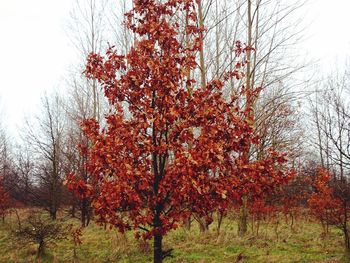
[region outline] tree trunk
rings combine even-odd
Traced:
[[[344,200],[343,203],[344,212],[344,216],[343,227],[342,227],[344,235],[345,249],[345,254],[348,260],[350,261],[350,238],[348,228],[348,215],[347,210],[348,205],[346,200]]]
[[[160,233],[156,233],[154,237],[154,263],[162,263],[163,261],[162,241],[162,235]]]
[[[217,221],[218,220],[217,229],[217,233],[219,236],[220,232],[220,231],[224,215],[224,212],[220,211],[218,211],[218,217]]]
[[[205,219],[201,218],[198,222],[199,222],[200,232],[203,233],[207,232],[209,229],[208,225],[206,224]]]
[[[19,214],[17,209],[14,209],[16,216],[19,229],[22,229],[22,226]]]
[[[238,226],[238,235],[240,236],[244,236],[247,232],[247,220],[248,216],[247,209],[247,198],[248,197],[244,196],[242,198],[242,204],[240,212],[240,216]]]
[[[43,256],[45,252],[45,244],[43,240],[41,240],[38,247],[37,253],[37,257],[39,258]]]
[[[345,252],[347,259],[350,259],[350,240],[349,231],[348,233],[347,229],[345,229],[344,232],[345,249]]]
[[[81,215],[81,227],[84,227],[82,228],[86,227],[86,215],[84,210],[82,208]]]
[[[291,218],[291,222],[290,229],[292,233],[295,232],[294,229],[294,216],[292,212],[290,214]]]
[[[86,201],[84,198],[81,202],[81,225],[82,227],[86,227],[87,226],[86,223],[87,218],[85,217],[87,217],[86,204],[85,205]]]
[[[200,233],[203,233],[209,231],[209,226],[212,222],[213,221],[207,218],[208,217],[203,217],[197,216],[196,219],[197,222],[199,223]]]
[[[326,225],[324,221],[325,220],[320,220],[322,228],[324,234],[327,235],[328,233],[327,228],[326,230]]]
[[[83,227],[87,227],[89,224],[91,216],[90,203],[88,199],[83,199],[81,202],[81,226]]]
[[[191,217],[189,217],[185,219],[184,222],[184,226],[186,230],[190,231],[191,229]]]
[[[57,209],[53,208],[51,208],[50,211],[50,216],[52,220],[56,220],[57,218]]]
[[[274,233],[275,231],[277,242],[279,239],[279,231],[278,233],[279,220],[277,219],[274,226]]]
[[[87,215],[86,224],[86,226],[88,226],[90,222],[91,218],[91,212],[90,207],[89,207]]]
[[[260,218],[257,220],[256,231],[256,236],[259,236],[259,232],[261,219]]]
[[[76,209],[76,205],[74,201],[73,202],[71,210],[71,217],[73,218],[77,217],[75,215]]]

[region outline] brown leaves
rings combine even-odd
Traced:
[[[200,49],[203,42],[201,37],[204,29],[197,26],[194,1],[186,0],[150,1],[134,1],[134,10],[126,14],[126,24],[137,36],[137,41],[127,56],[118,55],[111,47],[106,53],[105,57],[95,54],[89,54],[85,72],[87,77],[97,79],[102,85],[113,109],[106,119],[106,127],[102,130],[96,120],[85,120],[82,129],[91,141],[90,146],[84,149],[88,171],[92,176],[91,182],[83,183],[72,176],[68,177],[69,187],[82,197],[92,196],[96,215],[100,221],[109,223],[124,231],[129,228],[150,230],[142,236],[150,239],[156,232],[164,234],[192,212],[204,215],[218,209],[224,210],[245,191],[257,193],[270,189],[281,183],[283,176],[276,167],[284,162],[283,158],[273,152],[267,159],[260,162],[249,162],[246,157],[250,145],[256,141],[251,124],[243,118],[247,113],[235,103],[243,93],[239,94],[228,103],[224,98],[222,92],[224,82],[233,77],[239,79],[244,76],[241,70],[245,65],[242,61],[234,70],[226,74],[222,80],[217,79],[209,82],[205,88],[198,88],[195,80],[188,77],[188,71],[196,67],[196,51]],[[187,14],[188,23],[186,30],[193,40],[191,47],[183,46],[177,41],[180,28],[177,23],[168,18],[177,11],[182,11]],[[237,55],[243,54],[249,48],[237,43]]]
[[[346,215],[349,209],[345,206],[344,210],[344,200],[343,200],[335,195],[334,190],[331,186],[331,178],[330,174],[327,170],[323,169],[319,169],[317,175],[316,179],[313,185],[315,187],[316,191],[312,194],[308,200],[308,204],[311,215],[318,219],[322,222],[326,222],[328,224],[333,224],[339,226],[341,226],[343,222],[346,222]]]

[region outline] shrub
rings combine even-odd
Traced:
[[[57,222],[44,217],[40,212],[32,212],[28,217],[23,223],[21,227],[14,232],[14,238],[18,239],[19,242],[23,242],[26,244],[31,243],[37,245],[37,256],[40,257],[45,254],[45,248],[49,245],[53,245],[58,240],[66,238],[67,234],[65,230],[62,225]]]

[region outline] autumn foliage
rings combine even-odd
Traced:
[[[323,226],[334,225],[341,225],[341,222],[343,222],[345,213],[344,212],[341,199],[337,197],[334,191],[335,190],[331,185],[331,175],[327,170],[323,169],[319,169],[317,175],[313,184],[315,191],[311,195],[308,201],[309,209],[312,216],[317,219],[321,222]]]
[[[310,197],[308,201],[310,213],[321,222],[325,233],[327,233],[329,226],[335,226],[341,230],[343,234],[346,254],[349,259],[350,255],[350,232],[348,224],[350,209],[350,191],[349,182],[343,178],[337,178],[324,168],[320,168],[318,172],[313,185],[315,189],[314,193]]]
[[[3,185],[3,178],[0,177],[0,217],[4,218],[6,214],[7,213],[10,206],[10,200],[8,192],[6,190]]]
[[[159,263],[168,253],[162,250],[162,237],[192,213],[202,216],[207,216],[214,210],[224,210],[235,200],[239,200],[241,195],[249,193],[258,195],[271,190],[288,180],[281,165],[286,160],[285,156],[270,151],[265,159],[258,161],[250,161],[247,156],[250,145],[258,142],[258,138],[253,135],[252,123],[246,121],[252,109],[240,106],[245,94],[255,97],[259,89],[247,91],[243,87],[239,94],[228,99],[223,97],[223,89],[226,80],[232,78],[239,79],[245,76],[239,69],[244,65],[244,60],[239,62],[233,72],[227,72],[223,78],[210,81],[205,87],[201,87],[186,73],[197,69],[196,55],[202,44],[201,34],[204,29],[197,26],[195,7],[195,2],[188,0],[170,0],[162,3],[152,0],[135,0],[133,10],[126,14],[126,26],[138,37],[129,53],[124,55],[118,53],[115,47],[110,47],[104,56],[92,53],[88,58],[85,72],[87,77],[97,79],[102,85],[111,108],[109,113],[105,118],[106,125],[102,128],[95,119],[84,120],[83,129],[91,142],[91,146],[83,153],[88,155],[86,166],[93,179],[88,183],[76,179],[72,174],[68,179],[68,186],[82,198],[92,198],[92,204],[98,221],[111,224],[121,231],[134,230],[137,236],[146,239],[154,238],[154,260]],[[171,18],[177,12],[185,12],[188,22],[184,29],[191,40],[189,45],[184,45],[180,38],[181,26]],[[237,58],[252,49],[237,42],[236,49]]]

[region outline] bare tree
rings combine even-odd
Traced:
[[[312,136],[314,144],[318,149],[320,161],[323,167],[334,171],[342,181],[347,180],[350,170],[350,102],[348,99],[350,92],[350,78],[348,72],[340,73],[339,72],[328,77],[322,89],[317,89],[313,98],[310,98],[311,110],[311,115],[314,125],[314,131],[316,131],[316,136]]]
[[[111,18],[112,14],[107,15],[109,12],[109,1],[83,0],[76,0],[72,9],[69,27],[69,34],[76,49],[79,62],[70,76],[67,82],[67,95],[64,102],[65,117],[66,115],[69,122],[69,126],[66,131],[64,151],[65,161],[65,168],[66,174],[70,173],[74,173],[87,183],[89,179],[89,175],[84,164],[87,158],[82,157],[77,149],[78,145],[85,147],[89,147],[89,142],[82,132],[80,124],[83,119],[94,118],[102,122],[102,117],[105,110],[101,88],[98,84],[96,80],[88,80],[83,75],[85,61],[89,53],[97,53],[107,46],[108,38],[108,30],[106,30],[111,22]],[[80,212],[81,223],[84,228],[89,224],[92,214],[91,215],[90,201],[86,199],[79,200],[72,195],[71,197],[72,215],[75,216],[75,211],[77,207]]]
[[[65,166],[66,174],[73,173],[85,182],[89,182],[90,176],[86,168],[85,164],[87,160],[87,156],[81,154],[77,147],[79,144],[80,149],[89,147],[89,141],[83,132],[80,126],[81,121],[90,117],[92,110],[88,103],[88,98],[83,94],[79,94],[79,89],[74,88],[66,99],[65,110],[70,124],[66,131],[64,151],[65,161],[66,159]],[[91,220],[92,214],[90,199],[89,198],[77,199],[72,196],[72,211],[75,211],[75,206],[77,205],[80,212],[81,223],[83,227],[87,226]]]
[[[49,98],[46,94],[42,100],[43,104],[43,111],[41,116],[37,116],[35,124],[27,122],[27,134],[26,139],[31,146],[36,156],[35,160],[36,164],[36,172],[34,181],[36,188],[33,193],[35,196],[34,201],[39,205],[44,207],[49,213],[52,219],[56,219],[58,211],[62,203],[63,195],[62,197],[63,190],[62,186],[63,174],[63,161],[62,148],[64,140],[65,119],[62,110],[60,98],[57,94]]]
[[[309,99],[311,107],[310,111],[313,124],[313,132],[310,136],[317,152],[322,167],[327,169],[332,176],[331,182],[329,183],[332,190],[332,198],[336,198],[339,202],[339,206],[329,218],[328,216],[325,223],[336,226],[343,231],[346,253],[350,258],[350,240],[349,217],[348,210],[350,203],[350,102],[349,98],[350,90],[350,76],[348,71],[343,72],[339,71],[326,78],[321,87],[317,87],[313,96]]]
[[[15,168],[14,180],[16,181],[14,189],[14,193],[13,196],[20,202],[26,205],[31,205],[36,203],[32,200],[35,198],[35,175],[37,171],[36,168],[36,164],[32,158],[31,149],[26,145],[21,145],[17,150],[14,159],[14,170]]]

